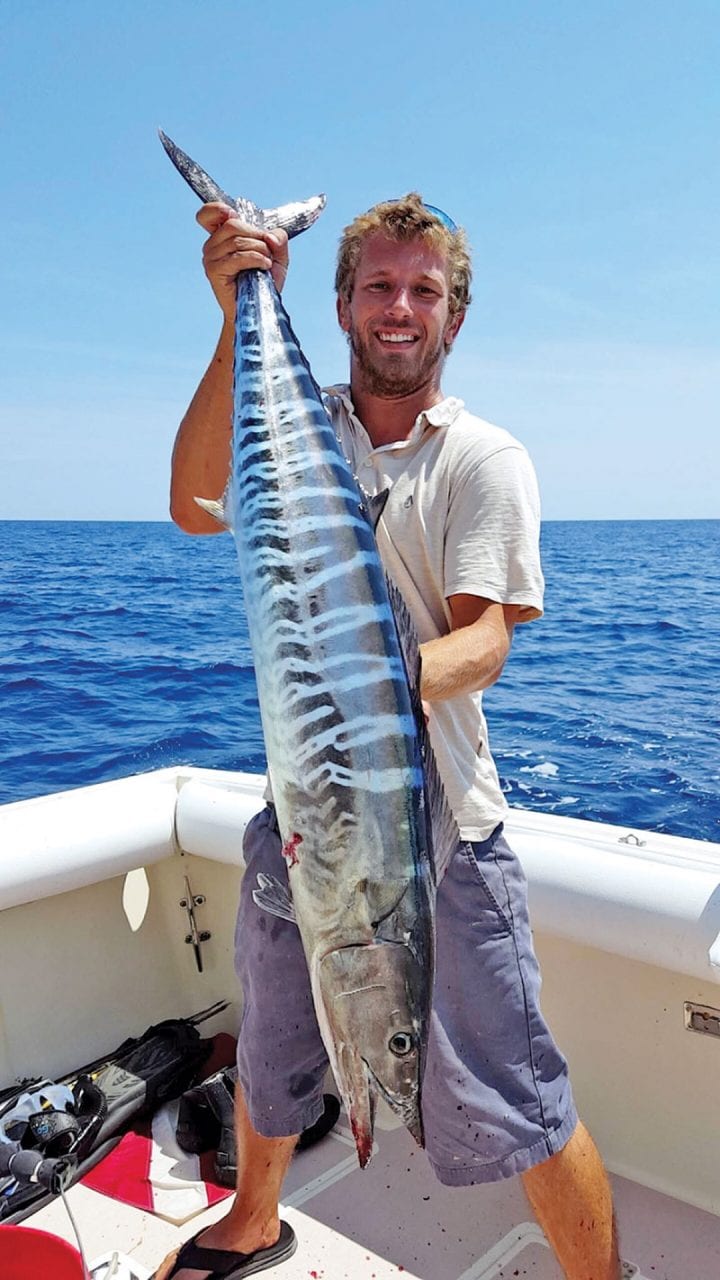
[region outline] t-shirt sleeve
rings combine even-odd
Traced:
[[[500,448],[479,459],[469,451],[456,475],[451,494],[445,531],[444,560],[445,595],[464,594],[478,595],[501,603],[522,606],[518,621],[529,621],[542,615],[544,584],[539,552],[540,502],[535,472],[527,452],[521,445],[514,443]]]

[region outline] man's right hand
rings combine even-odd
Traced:
[[[277,289],[281,291],[287,274],[289,258],[287,233],[282,230],[264,231],[243,222],[237,212],[225,204],[214,202],[203,206],[197,214],[197,221],[209,233],[203,249],[203,265],[210,284],[227,321],[234,325],[236,306],[236,280],[241,271],[252,269],[270,270]]]

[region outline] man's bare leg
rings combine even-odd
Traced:
[[[568,1280],[618,1280],[621,1275],[611,1192],[608,1178],[596,1147],[584,1126],[579,1123],[571,1138],[561,1151],[522,1175],[523,1184],[535,1214]]]
[[[203,1246],[246,1253],[272,1245],[278,1240],[280,1233],[278,1206],[281,1188],[299,1136],[283,1138],[264,1138],[252,1127],[242,1091],[238,1084],[235,1094],[235,1117],[237,1160],[237,1181],[235,1198],[228,1214],[201,1234],[197,1242]],[[166,1280],[177,1254],[176,1250],[163,1261],[155,1274],[155,1280]],[[202,1280],[210,1273],[184,1267],[177,1275],[177,1280]]]

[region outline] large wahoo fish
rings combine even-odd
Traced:
[[[422,1145],[421,1088],[430,1012],[434,946],[435,863],[443,864],[458,837],[429,748],[419,695],[419,653],[405,607],[383,572],[373,533],[385,499],[368,500],[359,490],[269,273],[249,270],[238,278],[231,478],[222,503],[202,503],[235,532],[269,771],[291,891],[262,876],[254,900],[273,913],[297,920],[306,954],[319,1026],[352,1126],[361,1166],[370,1159],[377,1091]],[[201,199],[230,203],[251,226],[285,228],[291,237],[311,224],[324,207],[324,197],[270,211],[228,196],[162,133],[168,156]]]

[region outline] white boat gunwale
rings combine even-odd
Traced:
[[[540,931],[705,980],[720,982],[720,844],[511,808],[506,826],[528,877],[532,923]],[[265,780],[258,775],[206,769],[184,765],[0,806],[0,911],[93,884],[173,857],[190,855],[242,867],[242,835],[249,820],[262,805]]]

